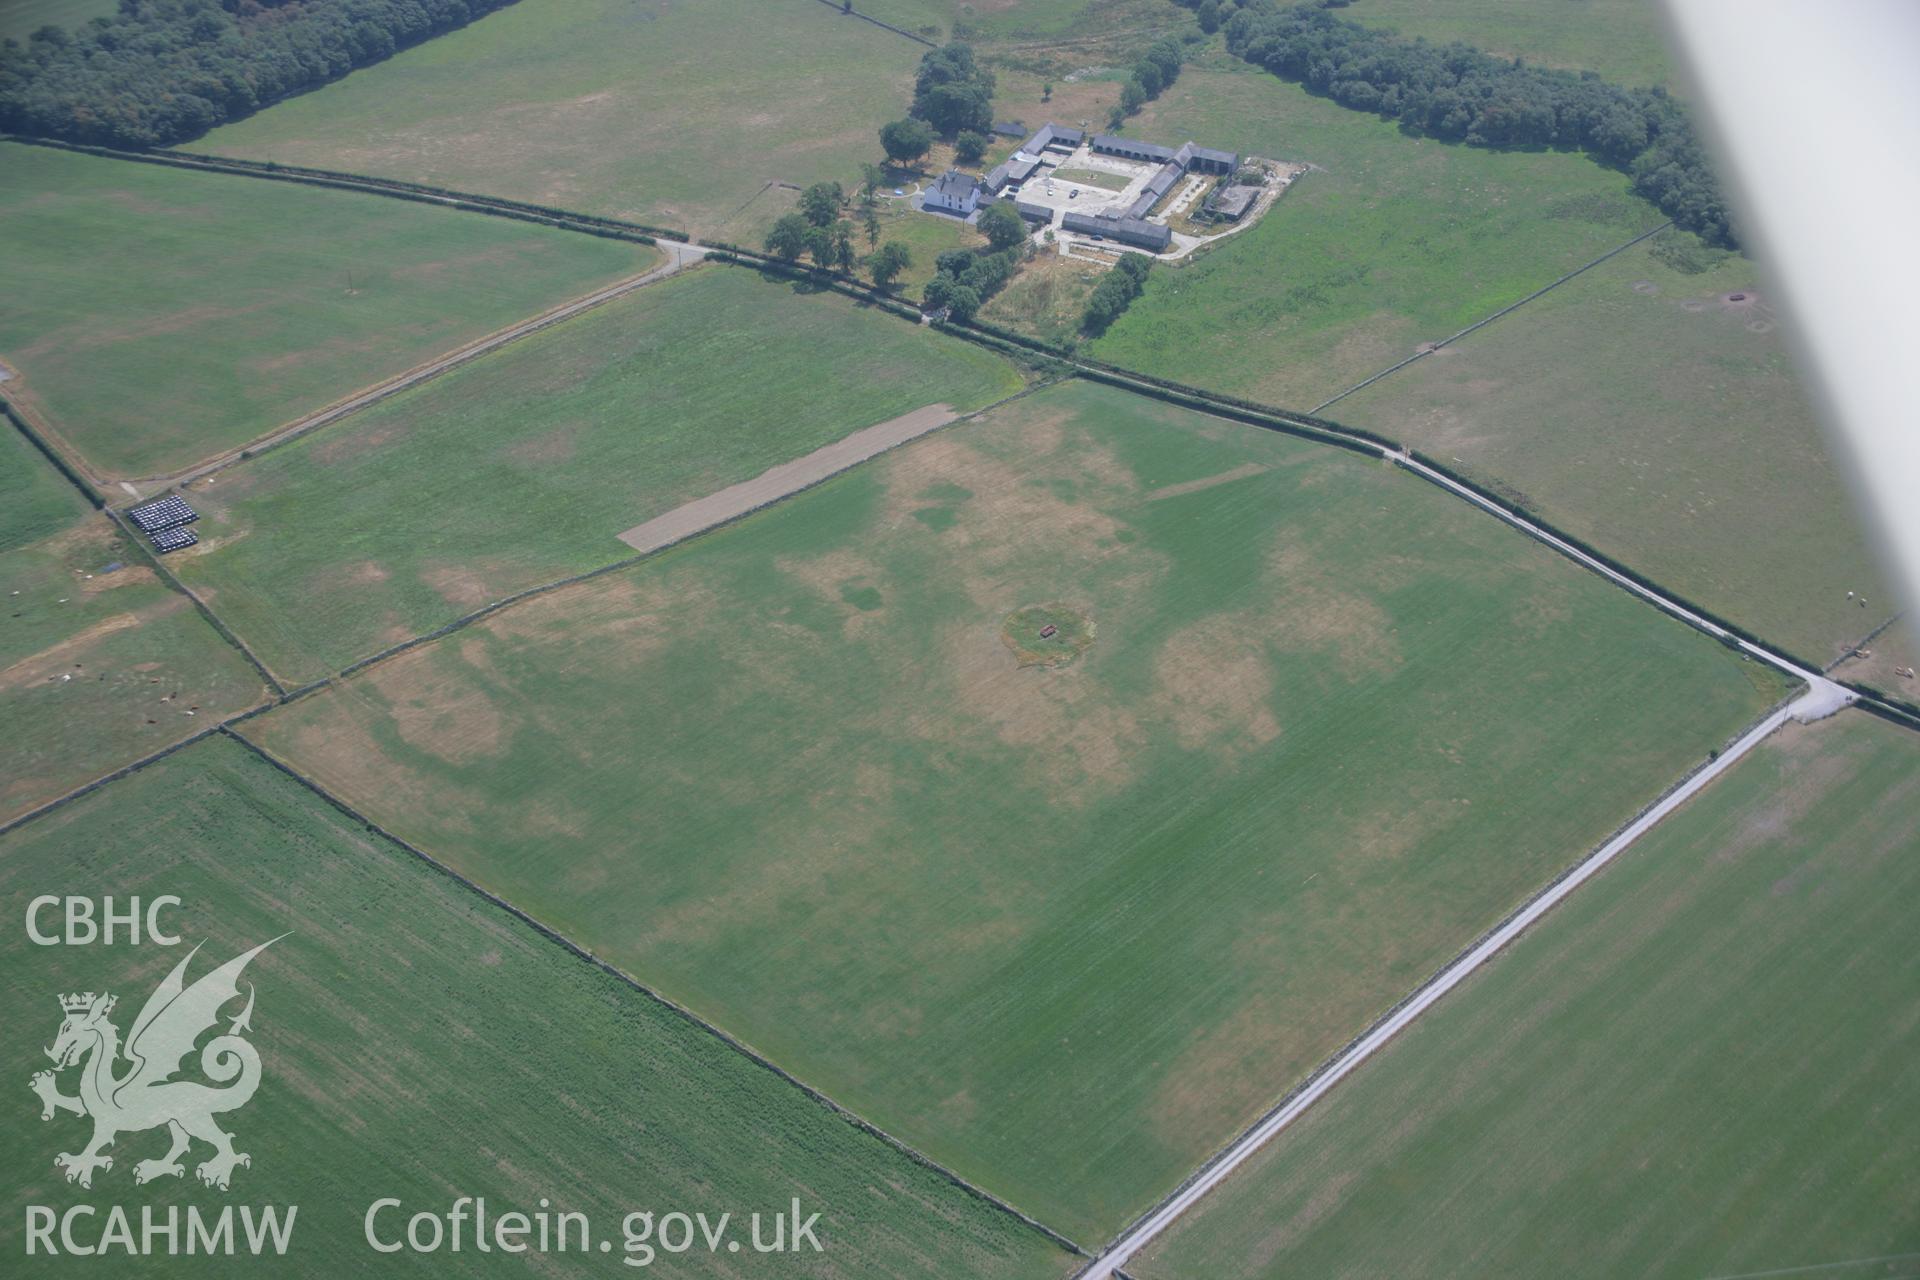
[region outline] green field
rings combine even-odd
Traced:
[[[23,42],[35,31],[46,25],[72,29],[97,17],[113,15],[117,10],[117,0],[0,0],[0,39],[13,38]]]
[[[902,449],[750,519],[623,572],[528,602],[249,723],[245,730],[393,829],[726,1027],[844,1103],[1078,1240],[1101,1241],[1477,932],[1594,844],[1783,693],[1774,677],[1396,468],[1079,383],[1048,390]],[[1081,651],[1070,663],[1023,633],[1037,605]]]
[[[1667,46],[1656,0],[1556,0],[1517,4],[1509,0],[1360,0],[1338,15],[1349,20],[1440,43],[1462,41],[1498,56],[1523,58],[1530,64],[1574,70],[1594,70],[1623,87],[1676,86],[1675,59]]]
[[[196,147],[226,154],[396,177],[602,214],[634,218],[754,244],[773,216],[734,219],[771,182],[859,181],[861,162],[880,160],[877,128],[904,113],[921,47],[890,32],[800,0],[739,0],[726,4],[686,4],[660,0],[525,0],[236,124],[217,129]]]
[[[138,1233],[140,1205],[298,1205],[292,1247],[270,1274],[601,1274],[873,1276],[1058,1276],[1071,1259],[1042,1236],[864,1133],[692,1023],[580,959],[348,818],[237,744],[216,738],[0,839],[0,899],[13,926],[0,946],[8,974],[0,1014],[10,1029],[5,1072],[19,1093],[0,1126],[13,1166],[0,1219],[0,1248],[21,1257],[23,1206],[127,1201]],[[124,1034],[147,994],[192,945],[205,944],[188,977],[283,933],[245,972],[257,995],[250,1038],[264,1063],[258,1095],[220,1120],[252,1158],[226,1195],[200,1187],[192,1172],[134,1190],[133,1163],[165,1151],[164,1132],[124,1133],[89,1191],[62,1182],[52,1156],[84,1143],[83,1121],[63,1113],[44,1123],[26,1088],[59,1024],[58,993],[109,990],[120,998],[114,1020]],[[556,1255],[503,1260],[465,1253],[375,1255],[363,1239],[362,1217],[376,1198],[402,1199],[378,1224],[391,1237],[420,1209],[443,1214],[459,1195],[486,1197],[490,1213],[579,1210],[615,1251],[592,1262]],[[795,1195],[820,1214],[821,1253],[658,1256],[646,1272],[622,1267],[622,1220],[629,1211],[732,1213],[736,1236],[748,1239],[750,1213],[785,1208]],[[185,939],[182,947],[32,947],[18,925],[32,896],[47,892],[183,899],[162,921]],[[141,1273],[258,1275],[267,1263],[247,1259],[147,1261]]]
[[[1490,326],[1336,404],[1327,416],[1405,441],[1462,468],[1654,579],[1823,666],[1895,611],[1892,593],[1882,589],[1857,518],[1828,450],[1823,430],[1798,383],[1771,288],[1748,259],[1734,255],[1693,273],[1673,268],[1644,246],[1612,260]]]
[[[75,488],[50,465],[36,447],[8,423],[0,420],[0,553],[7,552],[63,530],[91,508]]]
[[[1020,389],[1018,373],[995,355],[829,294],[810,294],[739,269],[713,266],[648,286],[193,487],[202,543],[172,564],[279,673],[298,684],[518,591],[630,556],[617,535],[636,524],[862,428],[933,402],[973,409]]]
[[[1902,671],[1920,671],[1920,645],[1916,643],[1912,624],[1904,617],[1866,644],[1867,655],[1848,658],[1832,670],[1834,679],[1854,681],[1882,691],[1909,704],[1920,704],[1920,675],[1902,675]]]
[[[912,210],[905,199],[882,201],[877,213],[881,228],[879,244],[898,243],[907,248],[912,258],[911,266],[896,281],[893,287],[896,292],[916,298],[937,273],[936,262],[940,253],[959,248],[979,249],[987,245],[985,237],[963,222],[936,214],[928,214]],[[856,238],[860,251],[869,249],[862,230]],[[859,271],[863,277],[868,273],[864,264]]]
[[[1912,1274],[1920,1233],[1920,955],[1911,944],[1920,901],[1920,760],[1912,734],[1853,712],[1831,723],[1785,730],[1659,828],[1283,1134],[1128,1270],[1145,1280],[1206,1276],[1816,1276],[1847,1280]]]
[[[1177,269],[1156,269],[1142,296],[1091,350],[1099,358],[1165,377],[1304,410],[1522,296],[1663,221],[1655,210],[1629,193],[1627,178],[1568,152],[1501,153],[1407,137],[1394,125],[1316,97],[1265,72],[1219,58],[1190,68],[1128,128],[1130,133],[1174,146],[1186,140],[1273,159],[1314,164],[1257,224]]]
[[[308,411],[607,282],[648,268],[657,258],[653,249],[387,199],[179,170],[0,142],[0,294],[0,357],[23,376],[4,384],[4,394],[30,408],[99,473],[119,477],[167,473],[247,442]]]
[[[1000,45],[1016,45],[1009,55],[1017,59],[1049,56],[1049,43],[1065,44],[1064,57],[1068,59],[1090,39],[1124,36],[1144,47],[1158,34],[1192,26],[1192,14],[1160,0],[891,0],[858,0],[854,8],[897,26],[936,39],[967,39],[992,52]]]
[[[185,597],[164,585],[106,516],[91,513],[75,492],[9,425],[0,446],[0,612],[0,821],[4,821],[201,730],[221,717],[244,709],[262,700],[265,687],[247,660],[218,635]]]

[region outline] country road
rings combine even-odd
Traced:
[[[1132,1226],[1079,1274],[1075,1280],[1109,1280],[1131,1258],[1168,1229],[1179,1217],[1335,1087],[1359,1065],[1667,816],[1790,719],[1815,720],[1836,712],[1853,700],[1847,690],[1813,675],[1809,691],[1784,708],[1776,710],[1680,784],[1573,869],[1510,917],[1334,1058],[1309,1084],[1239,1137],[1190,1182]]]
[[[322,427],[473,360],[492,351],[673,274],[705,258],[707,250],[699,246],[661,239],[655,245],[667,255],[667,261],[654,269],[577,298],[510,327],[491,334],[357,394],[293,421],[268,435],[172,475],[118,481],[122,490],[137,497],[184,485],[230,466],[246,456],[275,446]]]

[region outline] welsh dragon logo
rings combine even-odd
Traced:
[[[215,1153],[195,1170],[201,1182],[226,1191],[236,1165],[250,1165],[250,1157],[233,1147],[233,1138],[213,1118],[244,1106],[256,1091],[262,1074],[258,1052],[242,1035],[250,1029],[255,995],[249,982],[245,1008],[199,1051],[200,1073],[222,1088],[175,1077],[203,1034],[218,1025],[221,1009],[239,996],[238,978],[246,966],[277,937],[240,955],[187,986],[184,976],[198,946],[158,985],[133,1022],[124,1047],[110,1018],[117,998],[102,991],[61,996],[63,1020],[54,1044],[45,1051],[56,1067],[34,1074],[30,1085],[42,1102],[42,1121],[61,1111],[92,1118],[93,1138],[80,1153],[61,1153],[53,1161],[69,1181],[90,1188],[95,1169],[112,1169],[113,1157],[104,1154],[120,1134],[167,1126],[172,1147],[161,1158],[140,1160],[133,1168],[136,1183],[185,1173],[180,1160],[195,1139],[211,1145]],[[55,1073],[80,1064],[79,1093],[72,1096],[59,1092]]]

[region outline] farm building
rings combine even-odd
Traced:
[[[1246,214],[1260,194],[1260,188],[1252,185],[1231,185],[1215,192],[1208,202],[1207,210],[1231,221],[1238,221]]]
[[[1169,162],[1161,167],[1148,182],[1141,193],[1127,210],[1125,216],[1137,219],[1142,218],[1173,188],[1183,175],[1183,170],[1177,163]]]
[[[1051,150],[1071,153],[1085,137],[1083,131],[1048,122],[1029,136],[1009,158],[986,175],[983,185],[989,194],[996,195],[1025,181],[1039,166],[1044,153]]]
[[[962,217],[970,215],[977,209],[981,193],[980,183],[970,175],[950,169],[925,193],[922,204],[925,209],[949,213]]]
[[[1103,238],[1158,253],[1165,251],[1171,242],[1171,231],[1165,225],[1115,214],[1092,215],[1070,212],[1065,215],[1061,223],[1063,230]]]
[[[1114,135],[1103,134],[1095,136],[1090,145],[1094,152],[1147,163],[1169,163],[1174,159],[1175,153],[1174,149],[1143,141]]]
[[[1039,160],[1017,153],[987,173],[982,184],[988,193],[997,195],[1005,190],[1023,183],[1039,165]]]
[[[1239,156],[1235,153],[1199,146],[1190,140],[1177,150],[1138,140],[1109,134],[1096,136],[1090,145],[1095,152],[1143,162],[1176,165],[1181,172],[1217,174],[1230,174],[1237,165]]]
[[[1085,137],[1083,131],[1049,122],[1042,126],[1020,146],[1019,151],[1037,159],[1045,150],[1052,149],[1070,152],[1077,148]]]
[[[1224,175],[1232,173],[1238,165],[1239,157],[1236,153],[1201,147],[1189,141],[1176,156],[1187,154],[1185,164],[1188,171]]]
[[[1036,203],[1007,198],[1003,198],[1000,202],[1010,204],[1021,217],[1029,222],[1042,225],[1050,223],[1054,212],[1051,207]]]

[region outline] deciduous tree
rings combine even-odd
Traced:
[[[910,118],[892,122],[882,127],[879,134],[882,147],[889,158],[901,164],[910,164],[925,156],[931,148],[934,138],[933,128],[925,121]]]

